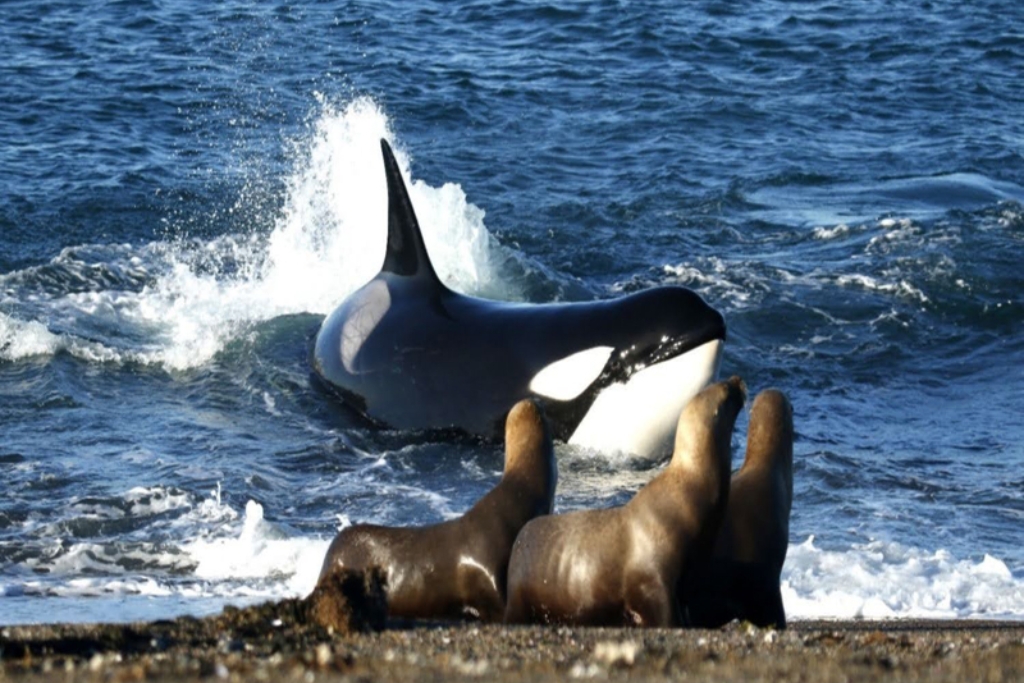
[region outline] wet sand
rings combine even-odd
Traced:
[[[449,624],[385,624],[363,620],[348,633],[318,624],[299,601],[281,601],[201,619],[188,618],[136,624],[12,626],[0,629],[0,680],[132,681],[165,680],[349,681],[354,680],[419,681],[550,681],[574,679],[661,681],[757,681],[780,680],[835,681],[1024,681],[1024,623],[966,621],[796,622],[783,632],[734,623],[719,630],[653,630]]]

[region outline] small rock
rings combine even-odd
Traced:
[[[315,648],[315,661],[319,667],[323,668],[331,664],[333,660],[333,653],[329,645],[322,643]]]
[[[451,667],[463,675],[470,676],[481,676],[487,673],[490,667],[489,663],[486,659],[474,660],[464,660],[461,656],[457,655],[451,659]]]
[[[596,643],[593,654],[594,658],[610,666],[616,665],[633,666],[637,654],[640,650],[640,645],[633,641],[616,642],[612,641],[603,641]]]
[[[592,678],[597,676],[601,673],[601,669],[595,663],[584,664],[583,662],[577,661],[571,668],[568,675],[572,678]]]

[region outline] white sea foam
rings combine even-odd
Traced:
[[[812,232],[815,239],[824,240],[828,240],[845,237],[850,234],[850,227],[844,223],[840,223],[832,227],[827,227],[819,226],[814,228]]]
[[[87,541],[75,543],[66,548],[55,538],[52,549],[24,564],[28,569],[45,568],[44,573],[27,579],[9,579],[0,583],[0,597],[98,598],[120,595],[129,596],[166,597],[203,602],[211,599],[246,602],[250,600],[300,596],[309,593],[314,586],[330,540],[303,536],[265,519],[262,506],[250,499],[241,515],[220,500],[219,489],[193,508],[188,518],[187,540],[176,545],[136,544],[114,544]],[[152,492],[133,489],[132,495],[146,499],[152,498]],[[176,497],[158,496],[172,506],[178,502]],[[83,620],[99,620],[111,617],[98,613]],[[196,613],[208,611],[207,607],[196,603]],[[76,613],[88,609],[75,602]]]
[[[702,257],[691,263],[662,265],[662,276],[646,285],[679,284],[690,287],[709,299],[727,313],[736,310],[747,310],[762,305],[766,298],[776,298],[781,292],[790,298],[802,290],[846,289],[877,293],[889,298],[923,306],[931,303],[930,297],[908,278],[916,275],[902,276],[898,268],[876,275],[860,273],[845,273],[832,268],[817,268],[805,273],[796,273],[773,264],[761,264],[751,261],[728,261],[715,257]],[[933,274],[940,268],[949,273],[956,268],[948,259],[938,259],[938,265],[932,266]],[[825,309],[813,308],[814,313],[839,324],[844,322]],[[611,288],[616,293],[625,289],[625,283],[619,283]],[[785,286],[780,291],[778,284]]]
[[[889,282],[882,281],[878,278],[861,274],[848,274],[835,277],[835,282],[841,287],[857,287],[869,291],[875,291],[894,295],[899,298],[913,300],[923,304],[929,301],[928,296],[921,290],[905,280],[901,279]]]
[[[307,595],[313,589],[330,539],[307,536],[268,521],[260,504],[249,500],[243,514],[214,509],[226,506],[212,498],[206,500],[205,514],[213,513],[205,524],[194,517],[200,528],[175,553],[166,553],[158,563],[162,572],[139,573],[119,568],[129,560],[150,564],[160,553],[146,545],[119,557],[109,557],[109,547],[82,542],[49,566],[49,574],[0,583],[0,597],[96,598],[95,614],[81,601],[66,604],[85,620],[111,618],[102,613],[106,600],[119,595],[171,600],[165,608],[176,612],[208,613],[214,605]],[[960,559],[943,550],[927,550],[891,542],[876,541],[836,550],[819,549],[813,537],[790,546],[782,577],[782,593],[789,619],[993,618],[1024,620],[1024,579],[1015,577],[1004,562],[988,554],[978,559]],[[60,611],[62,602],[53,604],[55,620],[72,618]],[[154,605],[152,618],[166,616]]]
[[[134,487],[125,494],[125,500],[130,504],[130,513],[134,516],[148,516],[161,514],[170,511],[193,506],[192,496],[183,490],[157,486],[149,487]]]
[[[679,284],[689,287],[714,300],[723,302],[731,308],[741,309],[747,307],[763,293],[762,288],[749,286],[749,282],[745,283],[736,279],[733,272],[738,264],[716,257],[704,257],[697,260],[696,264],[663,265],[663,284]]]
[[[287,192],[279,219],[268,236],[226,235],[205,242],[155,243],[133,249],[129,246],[66,249],[49,265],[85,283],[91,269],[102,268],[133,284],[122,289],[89,289],[61,295],[19,291],[14,285],[7,287],[6,313],[0,313],[0,357],[8,360],[67,351],[86,360],[156,363],[176,370],[202,365],[255,323],[282,315],[305,312],[324,314],[376,273],[383,259],[386,236],[386,189],[379,139],[391,140],[408,186],[434,266],[440,277],[456,290],[500,298],[523,298],[517,288],[500,277],[501,248],[483,226],[484,211],[469,203],[460,186],[448,182],[439,188],[411,178],[408,158],[394,141],[386,114],[370,99],[359,99],[340,109],[322,101],[320,114],[305,137],[294,144],[295,169],[287,180]],[[0,276],[0,285],[16,281],[25,287],[25,272]]]
[[[114,595],[135,596],[167,596],[174,593],[170,587],[154,578],[142,576],[122,577],[98,576],[78,576],[59,583],[35,579],[16,583],[12,582],[5,585],[0,585],[0,596],[9,597],[29,596],[36,597],[46,596],[67,598],[98,597]],[[101,615],[97,614],[93,620],[102,619]],[[64,618],[60,615],[56,615],[58,619]]]
[[[803,543],[790,545],[782,577],[783,598],[787,613],[791,619],[924,618],[999,618],[1024,619],[1024,580],[1014,577],[1004,562],[987,554],[979,561],[956,558],[944,550],[930,551],[894,543],[877,541],[842,550],[829,551],[815,547],[813,535]]]
[[[84,359],[96,362],[103,362],[117,359],[117,352],[107,348],[101,344],[67,334],[58,334],[50,331],[45,324],[36,320],[25,320],[0,312],[0,360],[17,360],[35,357],[51,356],[62,351],[66,351]]]
[[[198,539],[185,545],[184,549],[195,564],[193,575],[208,582],[229,581],[234,582],[256,579],[268,579],[277,584],[277,591],[287,595],[303,595],[311,591],[315,584],[329,541],[295,536],[264,519],[262,506],[250,500],[246,506],[243,526],[237,537]]]
[[[58,336],[50,332],[42,323],[35,321],[20,321],[0,312],[0,358],[11,360],[41,355],[50,355],[56,352],[61,345],[61,341]]]

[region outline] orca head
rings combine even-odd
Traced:
[[[584,348],[543,368],[530,383],[531,392],[552,400],[549,410],[564,417],[560,437],[575,445],[607,453],[622,452],[654,460],[670,453],[679,414],[688,401],[716,378],[726,335],[725,319],[696,293],[684,287],[670,286],[648,289],[619,299],[599,303],[599,312],[606,320],[605,343]]]

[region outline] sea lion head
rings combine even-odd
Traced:
[[[728,479],[731,467],[731,440],[735,421],[746,400],[747,390],[745,383],[736,375],[727,380],[708,386],[684,407],[677,424],[674,452],[669,468],[688,471],[702,470],[710,466],[716,474]]]
[[[794,432],[792,407],[785,394],[775,389],[767,389],[758,394],[751,407],[744,467],[766,467],[778,471],[785,479],[790,497],[792,494],[792,465]]]
[[[514,477],[524,477],[541,486],[549,500],[553,499],[554,491],[557,481],[557,472],[550,426],[543,412],[536,402],[526,398],[515,404],[506,418],[505,439],[505,461],[503,478]]]

